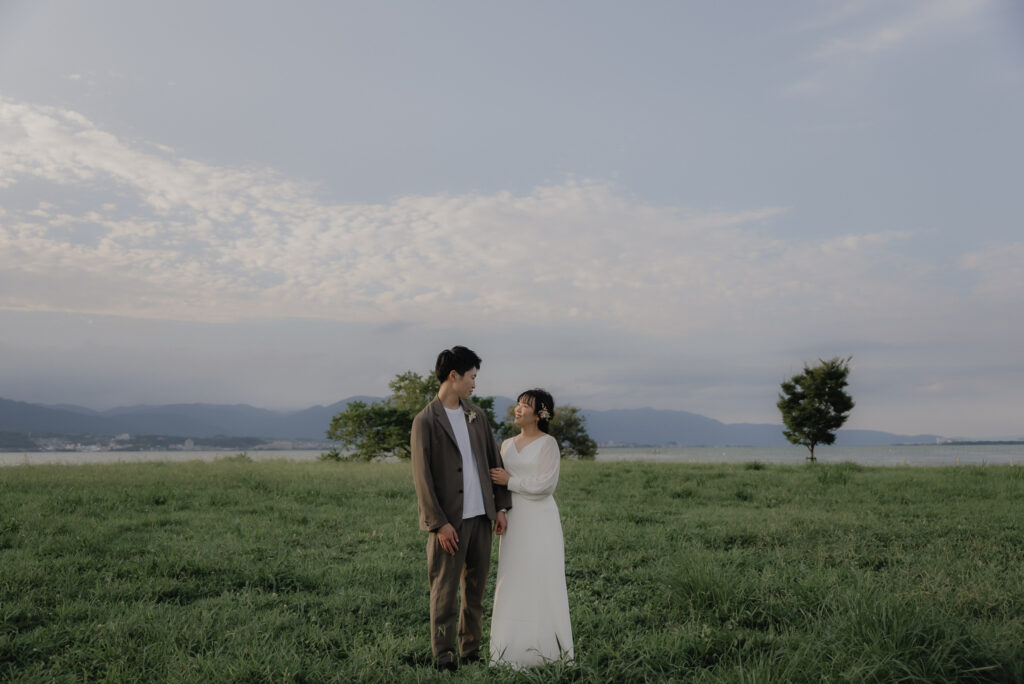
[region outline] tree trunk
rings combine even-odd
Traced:
[[[808,445],[809,454],[806,459],[812,462],[816,462],[816,458],[814,454],[814,444],[810,444],[812,445]]]

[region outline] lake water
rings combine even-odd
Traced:
[[[965,445],[943,444],[878,447],[817,447],[816,454],[820,463],[837,463],[848,461],[864,465],[923,466],[990,465],[1009,465],[1024,466],[1024,444]],[[650,447],[646,448],[606,448],[598,451],[597,461],[629,461],[707,463],[742,463],[754,461],[795,465],[805,463],[806,449],[799,447]],[[60,464],[123,463],[157,461],[176,462],[197,460],[210,461],[235,456],[236,451],[157,451],[121,452],[54,452],[0,453],[0,466]],[[318,460],[321,450],[255,450],[246,453],[253,460],[278,460],[309,461]]]

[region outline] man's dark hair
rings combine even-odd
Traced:
[[[479,369],[482,362],[481,358],[473,351],[463,346],[455,346],[450,349],[442,351],[438,356],[435,366],[435,373],[438,379],[442,383],[446,381],[452,370],[456,371],[459,375],[463,375],[471,369],[475,368]]]

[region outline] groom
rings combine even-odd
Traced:
[[[454,671],[458,666],[455,658],[457,597],[461,577],[462,602],[458,630],[459,654],[463,662],[487,661],[480,653],[482,634],[482,602],[490,561],[492,520],[494,534],[503,535],[507,524],[505,511],[511,507],[511,496],[506,487],[492,484],[488,470],[503,465],[486,416],[482,410],[467,401],[473,392],[481,359],[468,348],[457,346],[439,353],[434,371],[441,384],[437,397],[414,418],[411,434],[411,457],[421,528],[428,531],[427,554],[430,601],[431,645],[438,669]]]

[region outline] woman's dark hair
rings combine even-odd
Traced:
[[[464,346],[455,346],[450,349],[442,351],[438,356],[435,366],[435,375],[442,384],[446,381],[452,370],[456,371],[459,375],[463,375],[471,369],[480,368],[482,361],[476,353]]]
[[[538,428],[543,432],[548,433],[550,422],[554,415],[555,408],[552,395],[543,389],[536,388],[522,392],[517,399],[517,403],[524,400],[533,407],[535,414],[539,417]],[[542,412],[546,412],[546,417],[541,417]]]

